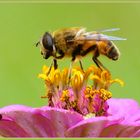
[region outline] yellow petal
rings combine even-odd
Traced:
[[[59,84],[61,81],[61,74],[59,70],[56,70],[53,77],[53,82],[55,85],[59,85]]]
[[[113,79],[115,80],[110,80],[110,84],[116,83],[114,82],[121,84],[119,85],[124,86],[124,82],[122,80],[118,79]]]
[[[68,74],[69,70],[66,68],[61,72],[61,78],[63,86],[63,87],[67,85],[68,81]]]
[[[79,71],[75,71],[75,72],[71,79],[71,84],[74,89],[80,90],[82,85],[83,85],[83,79],[84,81],[83,74]]]
[[[105,70],[101,73],[101,78],[103,81],[107,81],[111,79],[111,76],[109,72]]]
[[[48,77],[44,74],[39,74],[38,77],[43,79],[46,80],[47,78]]]
[[[43,74],[46,74],[47,73],[49,68],[45,65],[44,65],[42,69]]]
[[[97,80],[101,81],[102,80],[98,77],[100,76],[95,75],[91,76],[92,81],[93,80]]]
[[[91,73],[92,71],[93,73],[93,69],[94,68],[90,67],[85,71],[84,76],[84,80],[87,80],[89,76]]]

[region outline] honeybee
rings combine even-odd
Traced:
[[[45,59],[48,59],[51,55],[53,58],[54,68],[57,69],[57,60],[66,57],[70,57],[72,62],[79,60],[81,68],[83,69],[81,61],[81,58],[85,56],[90,53],[94,54],[93,55],[92,59],[98,67],[102,69],[106,69],[103,65],[98,59],[98,58],[100,54],[103,55],[107,56],[109,59],[114,60],[118,60],[120,55],[120,53],[118,49],[112,41],[115,40],[126,40],[123,38],[105,35],[100,32],[96,31],[87,32],[85,28],[75,27],[71,27],[73,28],[66,28],[55,31],[53,33],[45,32],[39,42],[37,42],[36,46],[40,46],[41,52],[41,53]],[[102,31],[102,32],[113,31],[119,30],[119,28],[113,28],[111,29],[107,29]]]

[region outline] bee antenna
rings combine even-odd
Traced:
[[[35,42],[35,45],[37,48],[40,43],[39,40],[36,44]]]

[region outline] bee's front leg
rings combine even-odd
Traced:
[[[63,51],[61,50],[58,51],[59,55],[60,56],[55,55],[55,58],[58,59],[62,59],[64,56],[65,55]]]
[[[58,57],[55,53],[53,61],[54,65],[54,69],[57,69],[58,68],[57,59],[62,59],[64,56],[64,52],[62,51],[59,52],[60,55]]]
[[[49,68],[48,73],[47,71],[47,76],[48,76],[52,68],[53,65],[55,70],[56,69],[58,68],[57,60],[55,59],[53,59]]]
[[[49,75],[53,65],[53,61],[52,61],[48,71],[47,73],[47,77]]]

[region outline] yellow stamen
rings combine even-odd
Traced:
[[[89,86],[85,88],[87,89],[84,90],[85,97],[88,98],[92,98],[93,96],[92,87]]]
[[[100,89],[99,92],[100,90],[100,97],[105,101],[111,98],[112,97],[112,93],[111,92],[104,89]]]
[[[105,101],[108,99],[110,99],[112,97],[112,93],[104,89],[98,89],[100,90],[93,89],[90,87],[86,87],[85,91],[84,92],[86,98],[94,98],[94,94],[95,95],[99,94],[101,98]]]
[[[73,108],[77,107],[77,101],[76,100],[72,102],[71,101],[71,105]]]
[[[64,102],[65,101],[69,99],[69,91],[68,90],[64,90],[62,91],[62,95],[60,99],[60,100]]]

